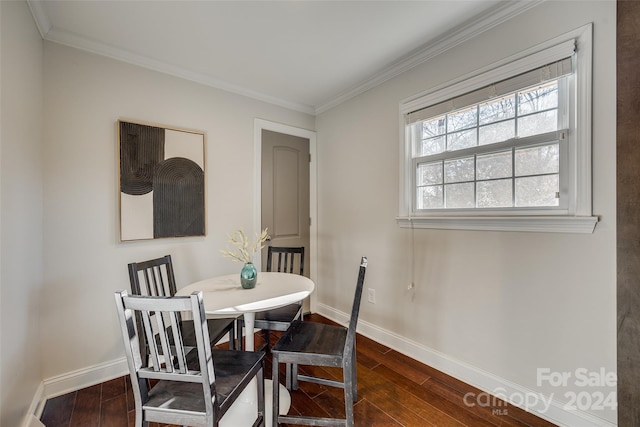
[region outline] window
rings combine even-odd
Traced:
[[[401,167],[401,190],[399,223],[403,226],[433,228],[592,232],[598,219],[591,216],[590,99],[591,26],[576,32],[471,75],[401,104],[402,130],[401,153],[403,160]]]

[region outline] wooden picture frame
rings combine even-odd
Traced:
[[[124,241],[197,236],[206,235],[205,217],[205,134],[201,132],[118,120],[119,174],[120,240]]]

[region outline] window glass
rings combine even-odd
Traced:
[[[515,119],[504,121],[480,127],[479,132],[479,145],[485,145],[503,141],[513,138],[515,135]]]
[[[441,184],[443,176],[442,167],[442,162],[438,162],[436,163],[423,163],[418,165],[417,177],[417,181],[418,185],[424,185]]]
[[[559,172],[559,143],[520,149],[515,150],[515,175],[520,176],[542,174],[551,174]]]
[[[417,192],[417,199],[418,209],[422,209],[443,208],[443,189],[442,184],[438,186],[434,186],[418,187]]]
[[[466,129],[477,126],[477,106],[472,106],[472,107],[461,110],[456,111],[447,115],[447,132],[455,132],[459,130]]]
[[[519,178],[515,179],[515,205],[518,207],[554,206],[556,206],[559,200],[557,196],[559,182],[557,173],[553,175],[548,175]]]
[[[445,183],[451,183],[467,181],[473,181],[475,173],[474,157],[466,157],[468,158],[463,158],[448,160],[444,162],[444,167]]]
[[[501,180],[482,181],[477,183],[477,199],[478,197],[477,206],[479,208],[489,208],[512,207],[512,179],[503,179]]]
[[[475,205],[474,183],[460,183],[458,184],[445,185],[445,203],[447,208],[473,208]]]
[[[413,150],[415,157],[424,160],[417,163],[416,185],[418,186],[416,205],[417,209],[453,209],[539,207],[553,207],[559,204],[558,194],[561,156],[559,140],[544,144],[537,142],[536,136],[547,135],[559,130],[560,86],[564,84],[562,78],[530,87],[436,117],[424,119],[410,126],[416,126],[421,137],[416,140]],[[498,151],[490,151],[493,144],[513,145]],[[468,157],[454,157],[459,150],[472,151]],[[438,156],[439,160],[429,161],[430,156]]]
[[[513,172],[512,165],[512,157],[511,150],[503,152],[480,155],[477,158],[477,180],[484,180],[500,178],[511,177]]]

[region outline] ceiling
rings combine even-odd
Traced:
[[[537,4],[538,0],[510,1],[488,0],[353,1],[195,1],[185,0],[163,1],[124,1],[120,0],[84,1],[27,0],[44,39],[71,46],[311,114],[318,114],[492,27]]]

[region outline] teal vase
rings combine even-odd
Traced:
[[[251,289],[255,287],[257,280],[258,273],[253,263],[246,263],[243,267],[240,274],[240,278],[241,284],[244,289]]]

